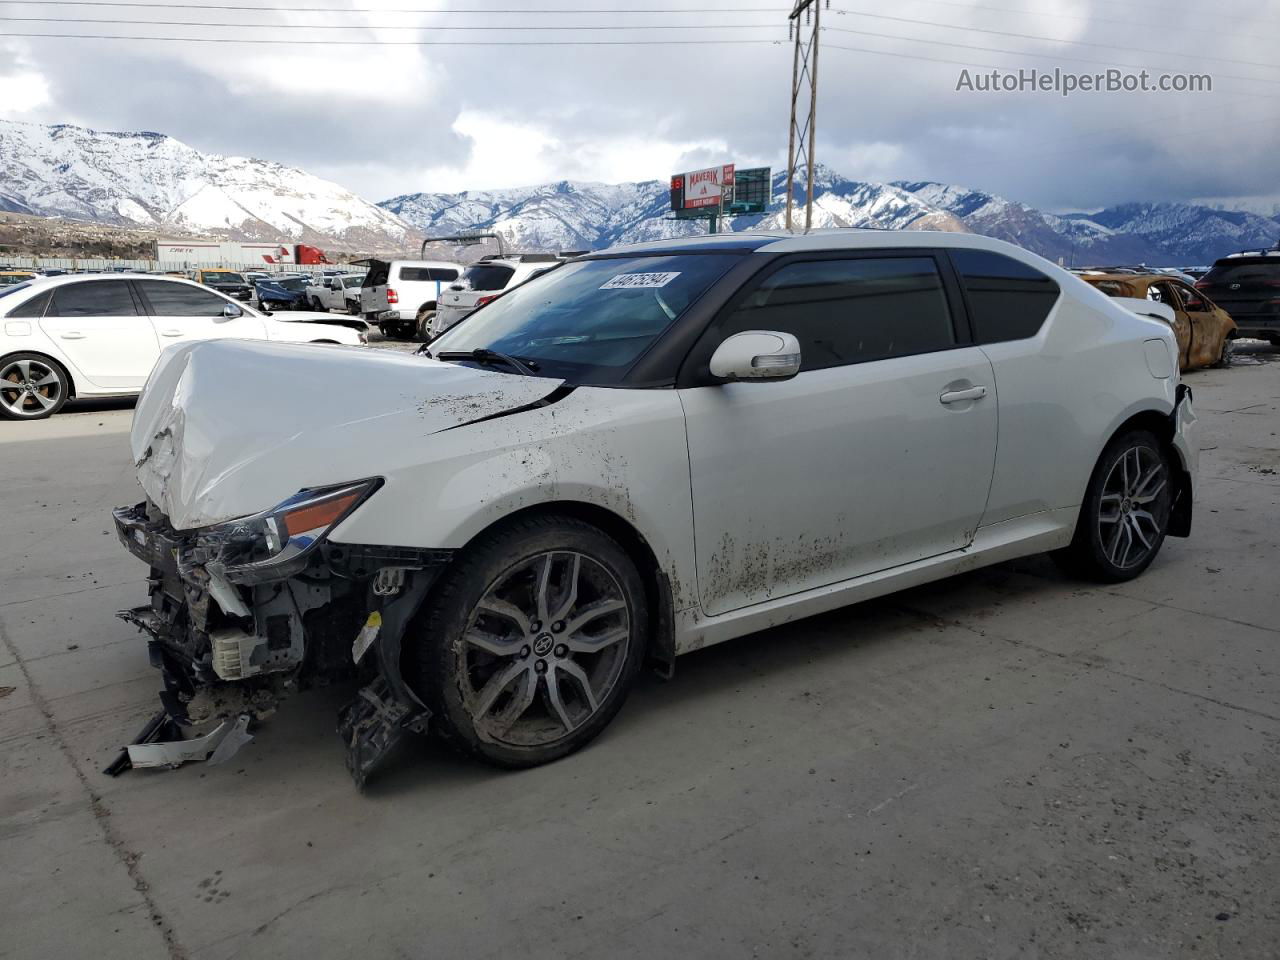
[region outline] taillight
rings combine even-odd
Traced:
[[[486,296],[481,296],[476,302],[475,306],[478,308],[496,299],[497,295],[488,295]]]
[[[386,293],[386,302],[389,304],[397,304],[399,301],[398,293],[392,288],[387,288]]]

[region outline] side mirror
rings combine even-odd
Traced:
[[[712,355],[710,362],[710,373],[719,379],[734,380],[786,379],[798,374],[801,367],[801,350],[797,339],[792,334],[772,331],[746,331],[732,335],[722,342]]]
[[[227,303],[222,310],[221,316],[226,319],[234,319],[243,316],[243,310],[235,304]]]

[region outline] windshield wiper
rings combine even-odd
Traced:
[[[540,367],[536,362],[519,358],[485,348],[477,348],[470,351],[447,351],[434,355],[434,359],[445,361],[468,360],[480,363],[502,363],[515,369],[520,373],[527,376],[533,376]],[[425,354],[429,357],[433,356],[429,353]]]

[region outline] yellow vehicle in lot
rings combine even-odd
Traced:
[[[30,280],[36,275],[32,271],[22,270],[0,270],[0,287],[10,286]]]
[[[1177,340],[1181,371],[1186,371],[1223,363],[1226,357],[1227,344],[1236,329],[1236,324],[1229,315],[1201,292],[1178,278],[1161,273],[1133,273],[1103,270],[1076,271],[1080,277],[1109,296],[1151,301],[1165,304],[1173,311],[1174,319],[1171,324]]]

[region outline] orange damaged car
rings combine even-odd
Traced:
[[[1226,363],[1228,343],[1237,327],[1230,315],[1189,284],[1169,274],[1116,272],[1104,270],[1081,270],[1076,272],[1084,280],[1112,297],[1154,301],[1165,304],[1173,311],[1174,319],[1172,324],[1178,344],[1181,370],[1185,371]]]

